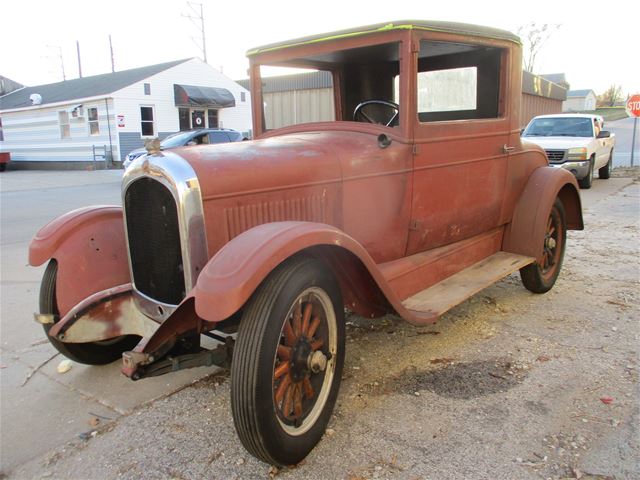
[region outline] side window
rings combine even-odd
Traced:
[[[422,40],[420,46],[418,65],[417,90],[418,115],[421,122],[497,118],[501,116],[501,64],[503,56],[503,50],[491,47],[430,41]]]
[[[100,132],[99,127],[98,108],[92,107],[87,109],[88,117],[89,131],[90,135],[98,135]]]
[[[217,143],[225,143],[229,142],[229,138],[226,134],[225,132],[217,131],[215,132],[211,132],[209,133],[210,143],[214,144]]]
[[[70,132],[69,115],[69,111],[58,111],[58,115],[60,134],[60,138],[64,139],[65,138],[71,138]]]
[[[148,136],[154,136],[155,132],[154,117],[154,111],[153,107],[149,106],[140,106],[141,118],[141,134],[143,137]]]
[[[461,68],[423,72],[418,73],[418,112],[471,111],[477,108],[476,96],[477,88],[477,67],[465,67]]]

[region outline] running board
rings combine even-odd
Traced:
[[[410,310],[425,313],[429,313],[439,316],[456,306],[475,294],[506,276],[535,261],[534,258],[500,251],[430,287],[408,298],[402,302],[403,306]]]

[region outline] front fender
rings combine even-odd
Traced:
[[[378,289],[393,309],[404,318],[413,323],[425,323],[435,321],[435,317],[425,314],[423,319],[418,312],[408,311],[392,289],[367,251],[355,240],[342,231],[330,225],[308,222],[274,222],[255,227],[243,233],[229,242],[210,260],[201,273],[195,287],[189,295],[195,297],[195,310],[199,317],[210,322],[218,322],[230,317],[243,306],[263,280],[280,264],[297,253],[317,247],[331,247],[341,252],[348,253],[350,258],[364,268],[373,281],[371,287]],[[353,271],[353,265],[344,265],[342,269]],[[345,298],[352,298],[351,292],[346,292]],[[341,273],[334,268],[340,281]],[[342,288],[349,283],[341,281]],[[345,256],[335,256],[349,261]]]
[[[567,228],[574,230],[583,230],[583,224],[581,203],[577,181],[571,173],[563,169],[550,167],[540,167],[532,173],[516,205],[512,219],[505,232],[502,250],[536,258],[540,256],[543,249],[545,235],[549,213],[556,198],[560,197],[565,209]]]
[[[130,283],[130,278],[123,220],[122,208],[117,206],[94,206],[71,211],[53,220],[37,232],[29,246],[29,265],[39,266],[51,258],[58,260],[58,270],[56,284],[56,300],[60,316],[63,316],[76,305],[91,295],[115,286]]]

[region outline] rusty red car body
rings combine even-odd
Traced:
[[[526,288],[541,294],[552,287],[561,268],[567,229],[583,229],[577,182],[569,172],[549,167],[544,151],[520,140],[519,118],[522,51],[517,37],[505,31],[454,23],[405,21],[366,27],[266,46],[249,52],[255,141],[151,153],[133,163],[123,179],[123,207],[94,207],[71,212],[45,226],[31,242],[30,264],[51,263],[42,285],[40,320],[54,344],[65,354],[84,363],[104,363],[123,355],[123,373],[135,379],[197,365],[231,362],[233,414],[244,447],[259,458],[277,465],[299,462],[320,439],[337,394],[344,353],[342,307],[371,318],[393,312],[415,325],[433,322],[444,312],[497,280],[519,269]],[[261,77],[263,65],[298,67],[330,71],[333,82],[335,120],[268,129]],[[424,107],[430,96],[421,83],[431,72],[461,70],[473,76],[471,107]],[[199,346],[201,333],[222,341],[215,354]]]

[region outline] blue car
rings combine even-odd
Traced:
[[[224,143],[241,141],[246,139],[240,132],[230,129],[195,129],[197,130],[184,131],[169,135],[160,143],[161,149],[169,149],[183,146]],[[127,168],[134,160],[147,152],[144,148],[139,148],[131,151],[127,154],[123,163],[123,168]]]

